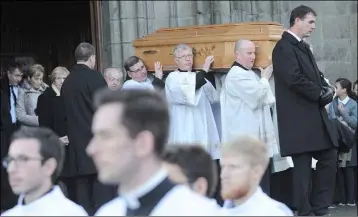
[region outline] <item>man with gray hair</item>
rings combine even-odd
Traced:
[[[192,48],[184,44],[179,44],[174,50],[175,61],[178,66],[178,69],[170,73],[167,78],[165,84],[165,88],[166,96],[170,105],[171,117],[171,127],[169,139],[169,143],[198,143],[204,145],[207,151],[209,151],[214,159],[219,159],[220,141],[212,110],[211,103],[218,99],[217,92],[212,84],[205,78],[206,74],[209,70],[211,64],[214,60],[214,56],[208,56],[206,59],[202,69],[197,72],[193,70],[193,55]]]
[[[273,147],[277,146],[275,133],[270,111],[270,106],[274,104],[275,100],[268,81],[272,74],[272,65],[264,69],[260,68],[261,72],[261,78],[252,70],[255,60],[255,45],[251,40],[242,39],[236,42],[234,51],[235,55],[235,61],[232,66],[227,75],[220,94],[220,98],[222,125],[222,143],[230,142],[238,136],[243,135],[251,135],[265,142],[268,147],[268,158],[274,155]],[[261,184],[265,193],[270,194],[270,173],[269,168],[264,176]]]
[[[123,73],[119,68],[106,68],[103,73],[105,79],[109,88],[109,89],[116,90],[120,88],[122,86],[124,78]]]
[[[174,50],[174,56],[178,69],[170,73],[166,79],[165,84],[165,91],[168,102],[169,101],[171,122],[169,138],[169,144],[197,143],[203,146],[203,148],[211,154],[212,159],[217,161],[220,157],[220,139],[212,109],[211,104],[219,100],[218,93],[212,83],[207,78],[210,66],[214,60],[214,56],[208,56],[205,61],[201,70],[197,71],[193,71],[193,55],[192,48],[185,44],[179,44]]]

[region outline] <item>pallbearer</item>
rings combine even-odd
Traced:
[[[162,80],[163,76],[162,66],[161,66],[160,62],[157,61],[154,63],[155,69],[154,77],[151,73],[149,76],[146,67],[141,59],[136,56],[131,56],[125,61],[124,66],[125,69],[128,75],[131,79],[126,81],[123,85],[122,89],[143,89],[156,90],[160,91],[164,89],[165,84]]]
[[[277,146],[275,133],[270,110],[270,106],[275,102],[275,98],[271,90],[268,80],[272,74],[272,65],[265,69],[261,69],[261,78],[252,70],[255,60],[255,45],[252,41],[246,40],[238,40],[235,45],[235,57],[236,59],[227,75],[220,95],[222,126],[222,139],[223,143],[229,142],[241,135],[251,135],[262,140],[268,146],[268,158],[274,155],[273,147]],[[269,167],[263,178],[261,185],[265,193],[270,194],[270,171]]]
[[[214,60],[214,56],[208,56],[205,61],[202,70],[196,71],[193,70],[193,55],[192,48],[184,44],[179,44],[174,50],[175,61],[178,66],[178,69],[170,73],[166,80],[165,92],[169,103],[170,109],[171,124],[170,129],[169,143],[173,144],[178,143],[197,143],[203,145],[212,156],[213,159],[218,159],[220,154],[220,141],[218,132],[211,106],[211,103],[218,101],[218,94],[212,83],[205,78],[209,70],[210,66]]]

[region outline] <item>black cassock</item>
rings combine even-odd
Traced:
[[[151,191],[138,199],[140,206],[138,209],[131,209],[127,207],[126,216],[149,216],[152,211],[158,204],[162,199],[175,185],[167,178],[164,179],[164,180]]]

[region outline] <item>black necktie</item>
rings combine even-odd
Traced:
[[[14,89],[14,85],[10,85],[10,89],[13,96],[14,102],[15,102],[15,106],[16,106],[17,100],[16,93],[15,95]]]

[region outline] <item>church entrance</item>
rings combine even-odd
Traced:
[[[89,42],[96,46],[97,50],[100,50],[99,36],[100,10],[98,1],[75,1],[49,2],[45,1],[39,2],[22,2],[13,1],[1,3],[1,63],[2,73],[9,61],[15,61],[27,64],[39,63],[44,66],[47,75],[56,67],[60,65],[69,68],[73,66],[75,62],[74,57],[74,51],[77,45],[81,42]],[[98,67],[100,70],[100,53],[97,51]],[[45,79],[49,76],[44,76]]]

